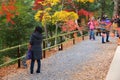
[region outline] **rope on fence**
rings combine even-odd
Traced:
[[[19,59],[21,59],[25,57],[25,56],[25,55],[18,58],[12,60],[4,63],[0,65],[0,67],[2,67],[9,64],[18,60]]]
[[[0,50],[0,52],[2,52],[13,49],[24,46],[28,44],[29,43],[24,43],[26,44],[19,45],[12,47]]]

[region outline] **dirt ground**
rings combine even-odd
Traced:
[[[83,66],[82,72],[78,72],[73,75],[72,78],[75,80],[105,80],[106,76],[110,66],[111,62],[113,58],[114,54],[108,54],[110,55],[105,57],[105,55],[96,55],[94,59],[95,60],[89,61],[87,65]]]

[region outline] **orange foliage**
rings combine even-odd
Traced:
[[[67,22],[61,27],[63,32],[71,31],[76,30],[78,26],[77,25],[74,21],[70,20]]]
[[[9,23],[15,24],[13,20],[11,19],[15,17],[13,16],[18,14],[16,11],[16,6],[14,5],[16,1],[14,0],[10,0],[8,3],[8,4],[4,2],[1,4],[1,8],[0,13],[1,16],[5,15],[7,20],[6,22],[11,22]]]

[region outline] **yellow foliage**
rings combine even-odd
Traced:
[[[46,0],[49,1],[51,4],[51,6],[55,5],[61,1],[59,0]]]
[[[83,3],[88,2],[93,3],[95,1],[93,0],[77,0],[77,2],[82,2]]]
[[[57,13],[56,11],[52,17],[52,21],[53,19],[52,23],[54,23],[54,24],[59,21],[65,22],[66,21],[70,20],[74,20],[78,19],[78,15],[74,12],[70,12],[62,11],[58,11]]]
[[[40,21],[40,17],[43,17],[41,19],[45,18],[44,17],[44,16],[48,17],[48,13],[51,9],[52,8],[47,8],[44,10],[40,10],[35,14],[34,18],[36,21]]]
[[[93,0],[89,0],[90,3],[93,3],[95,1]]]
[[[48,12],[52,10],[52,9],[50,7],[48,8],[47,8],[43,11]]]
[[[43,26],[47,23],[51,22],[51,15],[50,17],[49,13],[45,13],[42,19],[42,24]]]
[[[39,10],[35,15],[34,17],[36,21],[40,21],[40,17],[43,12],[44,11]]]
[[[82,3],[89,1],[87,0],[77,0],[77,2],[84,2]]]
[[[44,6],[48,5],[49,3],[52,7],[53,6],[60,2],[60,0],[45,0],[39,3],[42,4]]]
[[[46,23],[51,21],[51,17],[47,11],[47,10],[46,8],[46,12],[41,10],[40,10],[35,14],[34,19],[37,21],[41,21],[43,26],[44,25],[46,24]],[[49,8],[48,8],[49,11],[51,9]]]
[[[69,19],[67,20],[74,20],[78,19],[78,15],[74,12],[69,12],[68,17]]]

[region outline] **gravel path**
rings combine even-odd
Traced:
[[[95,41],[86,40],[79,43],[78,43],[72,47],[62,51],[57,52],[57,54],[50,57],[42,60],[42,62],[41,73],[39,74],[36,73],[32,74],[29,73],[29,68],[27,69],[18,69],[18,72],[16,73],[12,73],[2,78],[4,80],[104,80],[104,79],[106,75],[111,61],[113,57],[117,46],[116,42],[116,38],[110,38],[111,42],[103,44],[101,42],[101,38],[97,36]],[[36,71],[36,67],[35,65],[35,69]]]

